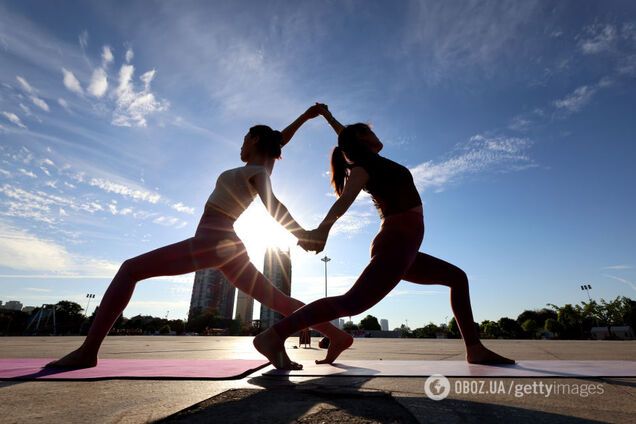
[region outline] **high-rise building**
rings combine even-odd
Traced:
[[[277,248],[268,248],[265,255],[263,274],[271,281],[273,285],[287,295],[291,295],[291,267],[290,250],[284,251]],[[260,320],[262,329],[268,328],[283,318],[283,316],[261,304]]]
[[[384,331],[389,331],[389,324],[387,319],[382,319],[380,320],[381,330]]]
[[[253,313],[254,299],[250,296],[242,291],[238,290],[236,310],[235,313],[235,319],[236,319],[244,323],[251,323],[253,319]]]
[[[189,314],[189,320],[209,308],[216,310],[217,315],[221,318],[228,319],[232,319],[232,315],[236,288],[231,284],[219,270],[211,268],[196,271],[195,275],[190,307]]]

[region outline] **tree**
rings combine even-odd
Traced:
[[[375,317],[371,315],[368,315],[360,321],[359,328],[363,330],[372,331],[377,331],[381,330],[381,327],[376,317]]]
[[[348,332],[360,329],[358,327],[358,326],[351,321],[347,321],[343,326],[343,330]]]
[[[537,323],[534,319],[526,319],[521,326],[524,331],[532,338],[535,338],[537,331],[539,327]]]
[[[55,305],[57,334],[75,334],[79,333],[81,325],[85,318],[82,313],[83,309],[80,305],[74,302],[62,300]]]
[[[450,321],[448,325],[448,331],[451,339],[452,338],[459,338],[461,337],[461,333],[455,318],[454,316]]]
[[[557,321],[561,330],[559,331],[560,338],[567,339],[580,339],[583,333],[581,312],[582,308],[580,307],[577,308],[568,303],[562,307],[557,306],[553,304],[548,304],[557,312]]]
[[[501,331],[501,337],[508,339],[514,339],[521,338],[523,331],[521,327],[517,321],[506,317],[502,317],[497,323]]]
[[[159,330],[159,334],[163,335],[168,334],[170,334],[171,330],[170,326],[166,324],[167,325],[162,326]]]
[[[561,329],[561,328],[557,320],[552,318],[549,318],[545,320],[544,329],[554,334],[554,335],[558,335],[560,333]]]
[[[423,327],[413,330],[413,336],[416,338],[436,338],[437,334],[440,330],[438,326],[432,323],[430,323]]]
[[[501,335],[501,330],[497,322],[486,320],[481,323],[480,328],[480,332],[484,338],[499,338]]]

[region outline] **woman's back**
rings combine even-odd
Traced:
[[[217,210],[235,219],[237,219],[253,201],[257,194],[256,190],[250,181],[253,177],[260,173],[267,173],[266,167],[258,165],[247,165],[225,171],[218,177],[215,188],[209,197],[206,203],[206,211],[210,208]]]

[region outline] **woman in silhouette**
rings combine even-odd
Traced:
[[[254,341],[254,346],[278,368],[288,369],[294,366],[284,351],[284,340],[297,331],[316,323],[327,322],[335,318],[360,314],[382,300],[402,279],[419,284],[441,284],[450,287],[450,299],[452,308],[466,346],[466,358],[469,363],[515,363],[510,359],[503,357],[489,350],[481,343],[473,320],[467,276],[460,268],[437,258],[418,251],[423,238],[424,231],[422,203],[409,170],[403,166],[379,155],[383,145],[368,125],[358,123],[344,127],[331,114],[325,105],[321,105],[320,112],[338,134],[338,145],[334,148],[331,161],[333,186],[338,198],[318,228],[301,237],[300,245],[307,250],[322,251],[330,230],[339,217],[343,215],[363,189],[371,195],[382,220],[381,229],[371,244],[371,260],[350,290],[343,295],[323,298],[304,306],[256,337]]]
[[[280,158],[282,147],[289,142],[296,131],[304,122],[317,116],[320,106],[312,106],[281,133],[263,125],[253,126],[245,136],[240,153],[244,166],[225,171],[219,176],[214,190],[208,200],[194,237],[152,251],[124,261],[105,293],[88,334],[81,347],[58,360],[48,363],[48,367],[82,368],[96,366],[100,346],[116,320],[122,313],[130,299],[137,282],[154,277],[184,274],[205,268],[215,268],[220,270],[234,286],[253,297],[262,304],[287,316],[304,304],[284,294],[259,272],[250,261],[245,247],[234,231],[233,225],[235,221],[258,195],[271,215],[293,235],[297,236],[306,233],[274,195],[271,188],[270,177],[276,159]],[[353,338],[329,323],[321,323],[311,326],[332,340],[326,358],[316,363],[332,363],[340,353],[351,345]],[[299,364],[290,361],[284,364],[288,368],[302,368]]]

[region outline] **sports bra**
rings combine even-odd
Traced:
[[[218,177],[215,188],[207,200],[205,207],[206,212],[210,208],[221,212],[234,219],[238,218],[252,202],[258,193],[249,180],[256,175],[263,172],[269,178],[265,167],[258,165],[247,165],[224,171]]]
[[[404,212],[415,207],[422,205],[421,199],[415,186],[411,172],[405,167],[395,162],[376,154],[371,154],[353,164],[352,168],[358,166],[362,167],[369,174],[369,179],[363,190],[370,194],[381,218],[397,213]]]

